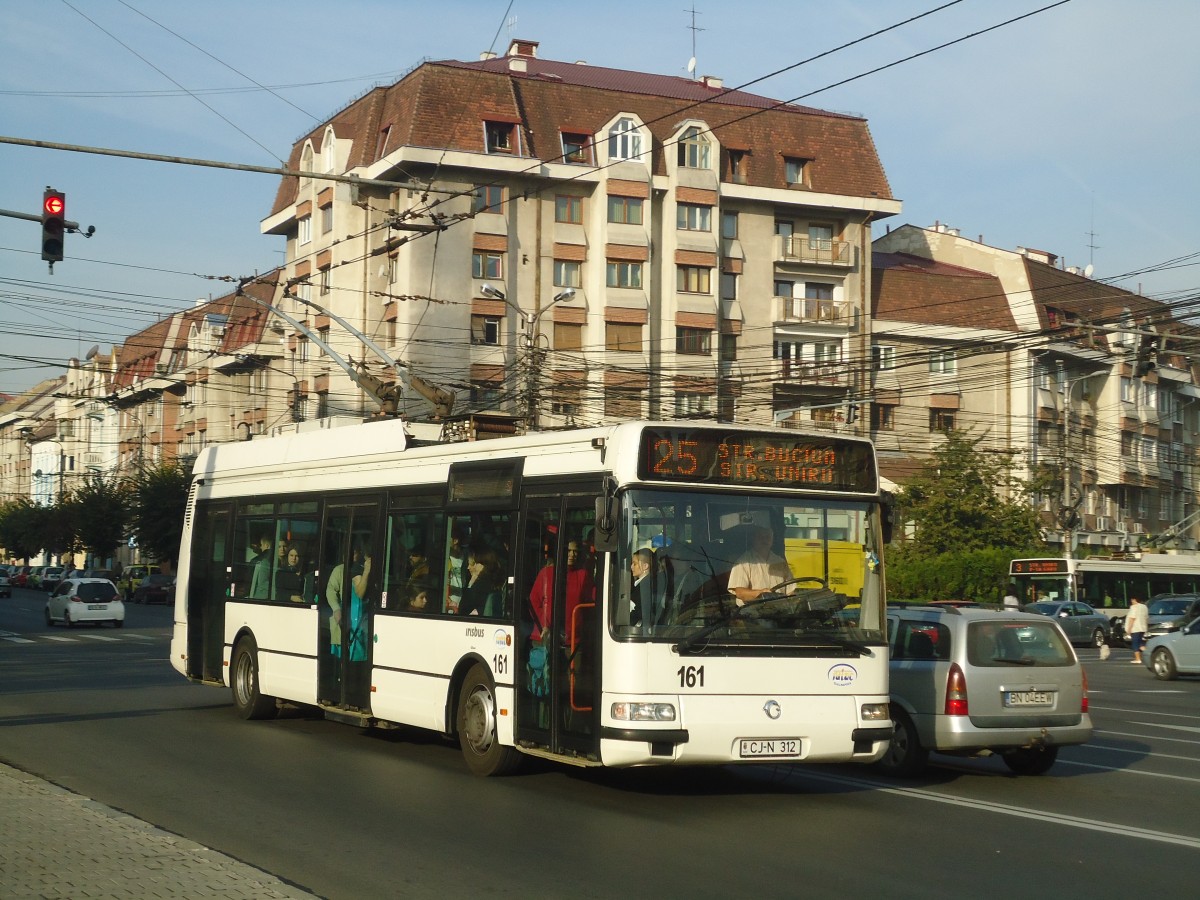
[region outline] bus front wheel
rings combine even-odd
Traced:
[[[235,710],[240,718],[247,720],[270,718],[276,714],[277,708],[275,698],[262,695],[259,688],[259,678],[256,643],[248,637],[239,641],[234,651],[231,668],[231,687]]]
[[[474,774],[482,776],[504,775],[515,771],[521,760],[520,753],[513,748],[500,745],[497,732],[497,707],[494,684],[485,666],[477,663],[468,673],[460,691],[456,715],[456,725],[461,749],[468,767]]]

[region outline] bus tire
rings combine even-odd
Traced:
[[[925,769],[928,758],[928,751],[921,745],[917,731],[911,719],[902,709],[893,705],[890,712],[894,727],[894,733],[888,748],[877,764],[880,770],[889,775],[906,778],[915,777]]]
[[[254,720],[274,717],[277,711],[275,698],[262,695],[259,689],[259,679],[256,644],[253,639],[247,637],[238,642],[234,651],[231,666],[231,688],[235,710],[238,716],[245,720]]]
[[[521,761],[521,754],[513,748],[502,746],[498,740],[495,687],[489,672],[481,663],[470,668],[461,688],[456,713],[456,727],[462,752],[467,765],[473,774],[481,776],[496,776],[509,774],[516,770]]]

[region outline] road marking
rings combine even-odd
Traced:
[[[1008,805],[972,798],[962,798],[921,788],[906,788],[889,786],[884,782],[813,772],[804,773],[817,780],[824,780],[851,786],[875,789],[882,792],[995,813],[1089,830],[1200,849],[1200,838],[1140,828],[1121,823],[1115,823]]]
[[[1183,756],[1161,753],[1148,753],[1143,750],[1111,746],[1090,742],[1087,748],[1101,750],[1112,753],[1122,753],[1146,758],[1179,760],[1194,763],[1198,761],[1194,756]]]
[[[1143,740],[1147,739],[1147,735],[1140,733],[1129,733],[1106,730],[1096,730],[1093,735],[1107,735],[1112,736],[1134,738]],[[1195,740],[1179,737],[1173,737],[1161,735],[1153,735],[1154,740],[1159,741],[1178,742],[1190,744],[1196,744]],[[1090,744],[1087,746],[1094,746]]]
[[[107,641],[109,642],[118,641],[121,639],[110,636],[95,634],[82,634],[78,637],[85,639],[100,641]]]
[[[3,640],[13,643],[35,643],[35,641],[31,639],[22,638],[15,635],[10,636],[6,634],[7,635],[0,635]]]
[[[1192,726],[1180,725],[1169,723],[1141,722],[1132,722],[1129,724],[1134,724],[1152,727],[1173,729],[1177,730],[1200,733],[1200,727]]]
[[[78,638],[61,636],[48,635],[44,637],[47,640],[62,642],[77,642]]]

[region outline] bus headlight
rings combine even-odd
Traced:
[[[614,702],[611,707],[611,716],[614,720],[636,722],[676,721],[676,710],[674,705],[669,703],[645,702]]]
[[[861,717],[863,721],[884,721],[889,719],[888,703],[864,703],[861,707]]]

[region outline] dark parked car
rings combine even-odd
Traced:
[[[1147,603],[1148,622],[1147,639],[1176,631],[1200,615],[1200,594],[1158,594]],[[1124,618],[1113,618],[1112,625],[1113,630],[1110,642],[1114,645],[1129,645],[1129,639],[1124,628]]]
[[[131,603],[159,603],[168,604],[174,602],[175,577],[170,575],[154,573],[145,577],[133,592]]]
[[[1091,606],[1080,602],[1070,602],[1039,601],[1025,606],[1022,610],[1054,618],[1058,623],[1069,640],[1075,644],[1083,644],[1099,647],[1107,643],[1111,629],[1109,617],[1095,611]]]

